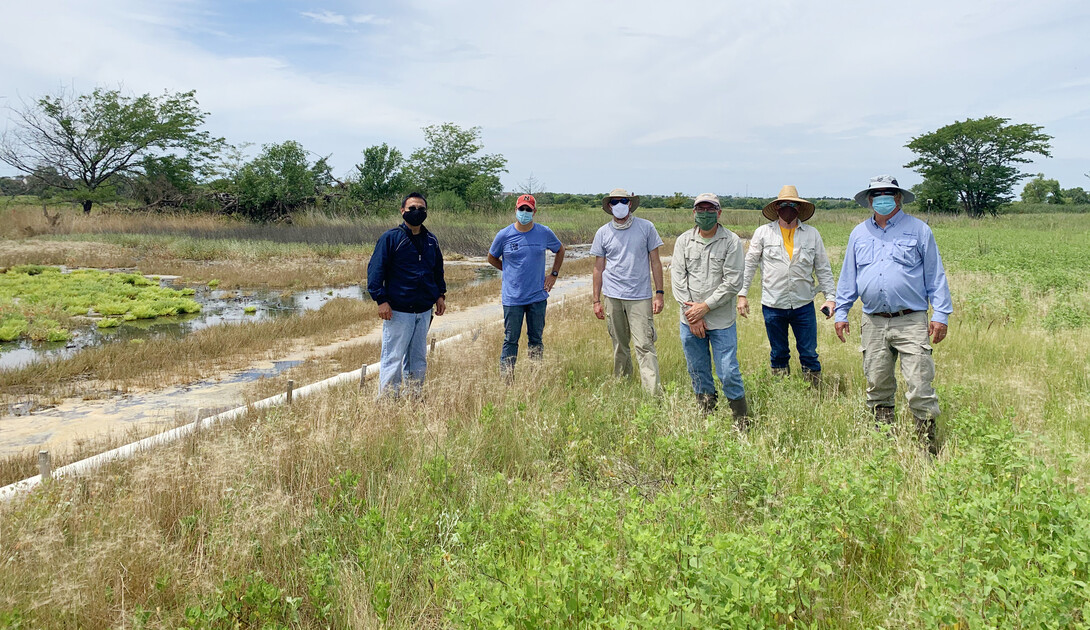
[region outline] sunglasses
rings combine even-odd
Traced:
[[[427,208],[424,206],[410,206],[406,208],[409,211],[425,211]]]
[[[873,198],[881,196],[895,196],[897,192],[888,190],[881,190],[875,191],[870,193],[870,197]]]
[[[527,205],[524,205],[517,208],[519,211],[532,212],[533,210],[534,209]]]
[[[795,202],[782,202],[776,205],[776,209],[796,209],[800,206]]]
[[[609,204],[612,206],[622,203],[626,205],[630,203],[628,198],[614,198],[609,201]]]

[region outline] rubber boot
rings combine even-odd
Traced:
[[[749,428],[750,422],[750,415],[746,398],[745,397],[738,399],[729,399],[729,403],[737,428],[741,431],[745,431]]]
[[[790,372],[790,366],[781,368],[771,367],[771,373],[773,377],[781,378],[785,378],[789,376]]]
[[[890,406],[874,406],[875,426],[878,431],[887,430],[891,432],[894,430],[895,422],[895,412],[894,407]]]
[[[936,438],[936,424],[934,419],[930,419],[915,417],[917,437],[921,444],[926,446],[929,453],[933,456],[938,455],[938,444]]]
[[[717,394],[712,393],[710,394],[696,394],[697,401],[703,415],[706,416],[712,413],[715,409],[717,405]]]
[[[805,382],[806,382],[814,389],[820,389],[822,385],[822,375],[821,371],[814,371],[803,369],[802,374]]]

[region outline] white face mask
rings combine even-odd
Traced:
[[[628,216],[629,212],[629,206],[630,205],[626,204],[619,203],[611,206],[611,211],[614,216],[617,220],[623,220]]]

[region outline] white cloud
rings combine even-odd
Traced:
[[[320,23],[344,26],[348,24],[348,18],[344,15],[335,13],[328,10],[324,10],[320,13],[308,12],[302,12],[301,15]]]
[[[0,39],[0,72],[8,95],[33,95],[72,83],[79,89],[122,82],[134,92],[196,89],[216,133],[233,141],[298,139],[346,171],[365,146],[386,141],[407,151],[421,143],[420,125],[446,121],[483,126],[486,151],[503,153],[510,160],[509,188],[532,172],[558,190],[601,190],[623,184],[648,192],[713,190],[773,195],[787,179],[821,196],[855,188],[876,172],[892,172],[910,184],[919,178],[901,166],[912,158],[903,145],[912,137],[965,117],[996,115],[1041,125],[1056,135],[1054,159],[1034,166],[1070,186],[1090,165],[1090,128],[1077,122],[1088,115],[1090,50],[1081,43],[1090,27],[1090,6],[1078,0],[1046,0],[1030,5],[1009,0],[924,0],[878,20],[873,3],[855,0],[833,2],[709,0],[664,5],[646,0],[618,4],[585,0],[556,0],[547,5],[493,0],[454,3],[425,0],[385,5],[351,0],[302,14],[314,23],[342,27],[311,34],[294,32],[300,13],[284,13],[281,31],[247,33],[248,22],[231,16],[216,23],[205,14],[225,7],[192,0],[150,5],[136,0],[106,0],[96,12],[73,11],[74,2],[46,1],[17,4],[5,11],[6,22],[21,25]],[[355,29],[351,26],[392,24],[399,29]]]
[[[391,23],[390,19],[379,17],[373,14],[359,14],[354,16],[350,19],[353,23],[358,24],[387,25]]]

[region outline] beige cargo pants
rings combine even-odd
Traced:
[[[894,371],[895,362],[900,356],[901,372],[906,384],[906,399],[913,416],[920,419],[934,419],[940,412],[937,395],[932,386],[935,371],[928,331],[928,314],[924,311],[891,318],[886,318],[863,314],[860,333],[863,356],[863,369],[867,384],[867,404],[872,409],[877,406],[894,406],[897,383]]]
[[[608,330],[613,342],[614,352],[614,376],[628,376],[633,372],[630,349],[630,339],[635,350],[642,386],[647,390],[656,394],[660,392],[659,368],[655,346],[657,336],[653,323],[652,300],[625,300],[602,296]]]

